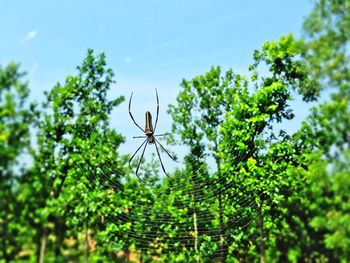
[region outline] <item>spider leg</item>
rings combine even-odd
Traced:
[[[155,140],[167,154],[173,161],[178,163],[178,161],[176,161],[174,157],[170,155],[170,154],[165,148],[159,141],[155,139]]]
[[[157,89],[155,89],[156,93],[157,103],[157,111],[155,123],[154,128],[154,133],[156,130],[156,128],[158,120],[159,110],[159,100],[158,96]]]
[[[129,160],[129,165],[131,161],[135,156],[142,146],[146,143],[147,139],[139,146],[139,147],[132,156]]]
[[[175,134],[173,133],[165,133],[163,134],[153,135],[154,137],[158,137],[170,135]]]
[[[147,136],[135,136],[132,138],[147,138]]]
[[[163,171],[166,175],[169,179],[170,178],[166,172],[161,158],[160,155],[157,144],[157,141],[155,141],[155,144],[154,142],[156,148],[157,154],[159,158],[160,164],[161,162],[161,166],[163,170]]]
[[[138,164],[136,169],[136,173],[135,173],[139,180],[143,182],[143,180],[137,175],[141,162],[145,152],[146,148],[148,144],[148,142],[146,139],[146,143],[145,145],[141,156]]]
[[[129,114],[134,123],[137,127],[143,131],[144,134],[145,132],[136,122],[131,112],[131,103],[133,94],[132,92],[129,102]]]

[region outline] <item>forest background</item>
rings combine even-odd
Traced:
[[[34,65],[27,76],[17,62],[4,62],[0,70],[0,262],[294,262],[348,262],[350,258],[350,173],[349,168],[350,114],[350,73],[349,69],[350,1],[320,0],[312,2],[309,14],[305,17],[301,35],[285,32],[273,39],[264,39],[263,45],[252,48],[244,70],[235,68],[234,58],[231,65],[210,66],[201,73],[194,74],[190,67],[177,92],[159,88],[160,101],[171,117],[171,135],[160,142],[177,157],[179,165],[173,165],[165,152],[161,152],[169,177],[164,175],[156,155],[147,151],[139,172],[140,180],[134,175],[138,160],[127,162],[142,140],[127,144],[114,114],[128,115],[126,102],[119,83],[104,54],[86,48],[85,57],[81,63],[72,62],[72,56],[65,54],[63,42],[55,41],[55,50],[63,61],[80,65],[56,85],[45,87],[44,95],[31,94],[30,74],[40,69]],[[220,30],[221,23],[231,24],[230,15],[213,21],[218,30],[199,28],[197,24],[182,24],[198,33],[194,37],[188,36],[189,43],[199,46],[190,60],[182,60],[183,65],[202,62],[201,48],[221,35],[229,36],[230,32]],[[136,92],[131,109],[155,112],[156,101],[154,87],[140,88],[142,101]],[[142,70],[129,55],[124,55],[124,64],[156,79],[151,70],[157,63],[167,69],[167,62],[155,59]],[[207,55],[215,64],[217,56],[230,56],[232,41],[220,42],[223,46],[220,52]],[[150,39],[146,44],[154,47],[151,54],[144,54],[143,59],[150,58],[172,46],[173,42],[164,42],[162,47],[155,47]],[[40,34],[40,30],[33,30],[20,40],[20,45],[28,45]],[[176,98],[167,108],[162,102],[162,95]],[[129,139],[140,131],[135,127],[126,134]],[[162,125],[163,115],[157,127],[160,133],[167,132]],[[198,10],[210,9],[211,5],[205,2]],[[137,121],[143,126],[143,116],[136,114]],[[107,29],[99,24],[99,33],[104,34]],[[71,41],[79,41],[78,31]],[[242,24],[241,28],[246,31],[249,26]],[[80,7],[73,5],[71,13]],[[172,56],[182,58],[176,51]]]

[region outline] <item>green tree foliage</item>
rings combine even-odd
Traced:
[[[173,130],[180,135],[181,141],[190,147],[190,152],[186,162],[188,167],[187,171],[198,171],[206,152],[208,152],[215,160],[217,171],[216,177],[220,179],[220,160],[217,155],[220,138],[218,130],[225,114],[231,107],[231,99],[235,93],[234,84],[239,81],[231,70],[222,75],[220,67],[213,67],[208,73],[196,77],[190,81],[183,80],[181,85],[182,89],[178,96],[176,105],[170,105],[169,111],[172,116],[174,121]],[[224,238],[223,206],[223,198],[219,184],[217,189],[212,189],[218,197],[217,214],[219,222],[221,250],[223,251],[222,258],[226,258],[225,252],[226,246]],[[198,173],[192,173],[191,178],[187,179],[193,184],[192,191],[196,193],[197,184],[201,181],[208,182],[209,177],[203,178],[204,174]],[[196,221],[201,220],[197,218],[196,207],[192,207],[193,213],[194,228],[197,230]],[[193,201],[195,206],[202,206],[197,201],[196,195]],[[195,250],[198,250],[198,244],[195,244]],[[195,230],[195,236],[199,232]]]
[[[11,63],[4,68],[0,67],[0,257],[7,262],[11,262],[22,248],[23,240],[20,239],[26,229],[20,220],[19,222],[22,205],[20,201],[17,197],[20,190],[18,186],[18,180],[21,173],[18,164],[19,158],[25,149],[29,144],[29,138],[30,112],[26,104],[26,100],[29,93],[28,85],[23,79],[25,74],[19,70],[19,64]]]
[[[156,248],[153,246],[158,238],[154,237],[160,226],[155,222],[159,211],[155,212],[153,210],[156,204],[156,199],[160,185],[159,177],[159,169],[158,160],[153,154],[152,163],[143,163],[139,175],[143,180],[142,184],[134,173],[129,174],[127,173],[124,179],[125,181],[120,188],[115,191],[114,195],[118,196],[116,205],[118,209],[110,213],[111,220],[108,225],[108,229],[103,233],[107,244],[113,240],[117,239],[118,243],[118,250],[123,250],[124,254],[124,258],[127,262],[130,258],[131,253],[136,253],[141,260],[148,262],[153,256],[157,256]]]
[[[231,245],[232,256],[241,260],[251,261],[258,256],[261,261],[276,259],[287,260],[287,250],[282,248],[286,238],[295,238],[289,235],[291,221],[287,221],[289,208],[294,206],[298,198],[294,193],[302,189],[304,178],[300,177],[294,170],[299,169],[305,160],[305,152],[295,147],[293,137],[286,134],[283,130],[275,131],[273,126],[283,121],[292,119],[294,115],[289,105],[293,90],[299,91],[306,101],[313,99],[315,93],[311,92],[313,80],[308,77],[307,65],[302,58],[303,45],[290,36],[283,37],[278,41],[265,43],[262,51],[256,51],[254,55],[255,62],[251,68],[253,72],[252,79],[253,93],[248,89],[248,85],[237,86],[235,95],[232,102],[233,108],[226,115],[226,119],[221,128],[222,140],[220,144],[220,155],[222,159],[222,169],[226,182],[232,184],[230,191],[230,198],[226,214],[228,219],[237,217],[236,211],[241,211],[239,220],[228,221],[232,238]],[[269,68],[270,76],[259,78],[258,67],[261,62]],[[240,204],[243,198],[250,201],[252,205],[247,207]],[[250,240],[252,236],[259,236],[252,243]],[[242,228],[249,223],[246,229]]]
[[[217,248],[221,259],[252,260],[256,257],[264,261],[267,247],[272,258],[276,257],[278,239],[283,241],[282,229],[277,231],[277,227],[283,226],[288,232],[288,224],[284,218],[289,208],[298,197],[289,195],[302,187],[303,177],[298,178],[294,171],[296,167],[301,166],[305,152],[301,149],[296,149],[292,137],[286,135],[285,131],[273,132],[274,124],[294,118],[292,110],[289,106],[293,90],[298,91],[306,101],[315,100],[317,83],[308,74],[308,65],[304,59],[305,45],[288,35],[275,42],[267,42],[261,50],[254,53],[254,63],[250,68],[252,72],[251,82],[246,77],[233,73],[232,69],[223,74],[218,66],[209,72],[190,81],[183,80],[181,91],[177,99],[177,105],[170,105],[170,111],[174,120],[174,131],[180,134],[182,142],[190,146],[191,152],[188,160],[195,158],[196,162],[200,161],[200,155],[193,149],[203,147],[202,153],[209,152],[216,162],[218,172],[204,178],[211,191],[208,195],[215,196],[211,201],[211,215],[218,218],[209,228],[219,228],[220,240],[212,240],[211,245],[220,244]],[[269,76],[259,77],[259,67],[262,63],[269,71]],[[195,176],[189,168],[183,176],[189,180]],[[250,238],[259,234],[258,243],[252,243]],[[198,208],[204,205],[194,198],[193,202]],[[250,87],[255,88],[252,93]],[[265,244],[268,240],[272,243]],[[256,223],[250,223],[256,219]],[[195,210],[192,206],[190,210]]]
[[[204,161],[202,153],[198,152],[191,152],[191,154],[185,158],[185,168],[174,172],[169,180],[165,180],[158,192],[155,204],[154,211],[156,222],[161,222],[160,226],[157,232],[160,239],[164,245],[158,245],[162,253],[157,255],[166,262],[193,262],[210,258],[218,248],[220,239],[216,238],[212,242],[212,236],[218,233],[218,228],[213,229],[210,220],[216,210],[208,200],[213,197],[213,189],[209,189],[209,186],[203,178],[208,178],[208,167]],[[199,152],[203,149],[197,149]]]
[[[37,143],[39,148],[33,152],[34,164],[32,172],[27,177],[26,183],[28,198],[32,199],[27,208],[29,220],[36,229],[37,251],[37,256],[43,263],[46,244],[53,249],[56,260],[66,261],[68,256],[63,254],[62,249],[66,247],[65,238],[72,238],[77,245],[81,240],[79,234],[84,232],[85,253],[87,259],[89,250],[88,243],[89,239],[96,238],[96,229],[103,228],[103,217],[109,216],[111,209],[116,209],[113,205],[114,195],[111,195],[110,185],[119,184],[123,173],[122,163],[116,150],[123,138],[109,127],[109,115],[114,107],[118,105],[124,100],[123,96],[113,100],[107,100],[107,93],[113,83],[113,72],[106,68],[105,55],[94,56],[91,49],[88,54],[76,76],[68,76],[64,85],[58,84],[46,94],[47,100],[43,105],[43,112],[37,122],[38,132]],[[54,241],[48,239],[51,234],[55,237]],[[80,257],[78,253],[69,256]]]
[[[324,79],[324,84],[328,84],[331,86],[339,87],[339,84],[348,83],[350,79],[349,62],[349,54],[348,50],[350,38],[350,16],[350,0],[317,0],[312,11],[304,23],[304,29],[308,46],[308,59],[312,65],[312,72],[319,80]]]
[[[63,84],[58,84],[49,91],[40,107],[27,107],[26,102],[29,91],[17,64],[10,64],[0,71],[0,263],[18,260],[44,262],[129,262],[133,256],[144,262],[348,262],[350,241],[350,180],[350,106],[349,64],[350,0],[316,0],[314,8],[304,24],[305,40],[299,41],[289,34],[276,41],[266,42],[261,49],[254,52],[249,76],[235,74],[233,70],[224,71],[218,66],[190,80],[183,80],[176,103],[168,108],[173,120],[173,131],[180,137],[178,141],[190,149],[184,160],[184,167],[170,174],[170,178],[160,178],[159,162],[142,163],[139,174],[145,182],[139,182],[127,164],[128,156],[120,156],[118,149],[124,138],[109,126],[111,111],[125,99],[121,96],[111,100],[107,94],[113,86],[113,72],[107,68],[104,54],[96,56],[91,49],[75,75],[68,76]],[[308,102],[320,98],[329,87],[333,88],[327,99],[312,108],[309,116],[295,134],[288,134],[283,126],[295,117],[290,102],[297,96]],[[32,167],[23,170],[18,161],[29,144],[29,128],[32,123],[36,134],[30,153],[33,160]],[[214,160],[214,168],[211,172],[208,160]]]
[[[350,134],[348,128],[350,124],[350,87],[349,83],[350,77],[348,45],[350,40],[350,19],[349,15],[350,7],[350,1],[341,1],[325,0],[316,2],[314,8],[304,24],[304,30],[306,34],[306,42],[309,48],[308,59],[312,65],[312,74],[322,81],[321,89],[333,88],[328,100],[313,108],[309,117],[303,125],[302,130],[302,136],[308,140],[306,147],[322,150],[318,162],[322,164],[310,174],[313,182],[307,194],[309,205],[307,209],[308,217],[311,222],[310,227],[321,241],[316,250],[320,256],[331,260],[347,262],[350,258],[348,247],[350,236],[348,227],[350,223],[349,218],[350,213],[348,205],[349,195],[349,165],[349,152]]]
[[[349,257],[347,245],[350,239],[348,228],[350,211],[347,204],[350,197],[347,189],[349,186],[348,178],[349,174],[348,166],[349,142],[350,135],[348,129],[350,122],[350,106],[349,86],[342,84],[340,88],[330,96],[330,100],[322,103],[316,107],[312,108],[311,113],[307,120],[303,123],[299,137],[306,142],[304,147],[315,150],[319,150],[321,153],[316,161],[321,164],[315,169],[310,169],[309,175],[311,182],[305,198],[308,200],[304,215],[310,222],[308,227],[311,241],[316,239],[323,240],[314,249],[318,254],[318,256],[338,261],[343,260],[347,261]]]

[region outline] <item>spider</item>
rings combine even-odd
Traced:
[[[142,129],[136,122],[131,112],[131,104],[133,93],[131,95],[129,102],[129,112],[130,116],[134,123],[145,135],[146,136],[135,136],[132,138],[146,138],[144,142],[143,142],[132,156],[129,161],[129,164],[144,144],[144,147],[139,161],[136,170],[136,176],[138,177],[140,181],[144,181],[137,175],[143,157],[147,146],[149,144],[154,144],[156,148],[157,153],[163,172],[169,177],[164,167],[159,151],[157,143],[163,149],[172,160],[176,162],[176,161],[165,148],[155,137],[159,137],[169,135],[168,133],[155,135],[154,133],[155,133],[157,125],[159,112],[159,100],[158,96],[157,89],[155,89],[156,93],[157,105],[157,111],[155,123],[153,129],[152,120],[152,116],[150,112],[146,110],[145,117],[145,130]]]

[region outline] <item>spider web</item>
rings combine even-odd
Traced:
[[[88,174],[92,185],[115,196],[113,200],[113,208],[106,216],[102,216],[99,224],[103,224],[107,230],[111,225],[119,228],[114,232],[120,238],[132,238],[136,245],[132,249],[138,254],[157,256],[157,254],[177,253],[184,252],[184,248],[189,253],[195,254],[201,257],[219,258],[225,253],[230,254],[235,252],[235,243],[244,242],[251,245],[260,236],[255,227],[263,215],[257,211],[255,205],[256,199],[262,196],[263,190],[254,195],[244,191],[237,191],[231,190],[238,186],[221,176],[216,178],[204,178],[198,171],[190,178],[191,182],[185,178],[176,177],[176,172],[168,173],[171,178],[157,181],[152,184],[140,182],[134,174],[135,168],[127,172],[128,178],[120,178],[120,170],[110,165],[98,166],[98,173]],[[219,194],[223,198],[224,208],[233,207],[229,219],[225,214],[223,220],[229,228],[224,231],[220,228],[218,212],[218,198]],[[165,183],[169,186],[167,192],[160,195],[157,187]],[[141,176],[146,176],[150,173],[143,170],[144,163],[142,163],[139,171]],[[235,229],[245,233],[244,238],[236,235]],[[194,222],[196,217],[197,224],[197,241],[196,239]],[[128,184],[133,184],[134,192],[126,188]],[[174,216],[172,210],[180,211],[180,216]],[[231,244],[222,243],[222,240],[236,241]],[[158,166],[156,175],[163,174],[162,170]],[[83,168],[88,171],[90,164],[86,163]],[[90,138],[90,131],[85,131],[86,138]],[[243,155],[237,158],[238,163],[243,160]],[[167,158],[166,154],[160,149],[163,158]],[[214,244],[211,250],[205,245]],[[145,192],[150,199],[145,198]],[[170,233],[173,228],[175,234]],[[96,148],[99,143],[96,139]],[[114,160],[109,160],[112,165]]]

